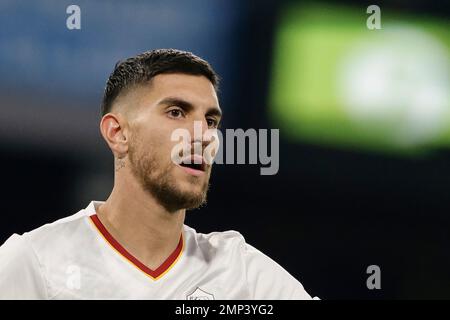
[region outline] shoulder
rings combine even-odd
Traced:
[[[225,251],[231,254],[238,254],[243,261],[244,259],[246,264],[256,264],[262,267],[266,266],[270,268],[279,266],[270,258],[259,250],[247,243],[243,235],[239,232],[234,230],[222,231],[207,233],[200,233],[191,227],[185,226],[185,232],[187,239],[188,245],[193,246],[202,251],[208,252],[215,251]]]
[[[70,259],[71,255],[75,254],[85,247],[89,237],[85,237],[88,233],[87,217],[89,213],[85,208],[76,213],[66,217],[44,225],[38,228],[20,235],[15,233],[0,246],[0,299],[4,298],[35,299],[44,299],[49,297],[50,289],[52,283],[51,278],[55,273],[55,268],[58,268],[64,260]]]
[[[12,234],[0,247],[0,255],[2,262],[10,262],[11,259],[4,259],[7,257],[12,258],[18,258],[28,256],[31,254],[31,248],[30,246],[24,237],[18,234]]]
[[[21,235],[17,234],[13,234],[1,247],[3,248],[7,248],[12,246],[17,247],[22,247],[28,244],[35,244],[39,242],[43,239],[50,237],[65,237],[64,231],[72,228],[76,228],[87,214],[84,209],[76,213],[57,220],[50,223],[45,224],[37,228],[30,231],[26,232]]]
[[[85,219],[89,214],[83,209],[76,213],[46,224],[29,232],[25,232],[22,237],[26,238],[31,243],[33,247],[52,246],[52,244],[56,244],[60,245],[67,240],[71,240],[78,235],[78,230],[86,228],[86,223]]]
[[[216,262],[225,263],[231,268],[230,262],[241,267],[240,269],[245,279],[251,299],[311,299],[311,296],[304,290],[303,285],[281,266],[271,258],[245,241],[244,235],[234,230],[219,232],[214,232],[206,234],[198,233],[192,228],[186,227],[185,231],[192,241],[190,241],[191,250],[195,249],[201,251],[206,260],[224,260]]]
[[[209,255],[226,252],[229,254],[236,254],[239,250],[245,246],[245,239],[242,234],[237,231],[232,230],[224,231],[219,231],[208,233],[198,233],[195,229],[185,225],[184,228],[186,240],[186,244],[190,250],[201,251],[205,255]]]
[[[42,266],[38,258],[29,241],[24,237],[14,233],[0,248],[0,299],[43,299],[47,298],[46,282]]]
[[[79,246],[76,240],[81,239],[86,232],[86,223],[85,219],[88,214],[85,209],[74,214],[44,225],[21,235],[15,234],[10,237],[0,248],[2,256],[8,255],[8,261],[19,261],[21,253],[27,253],[34,256],[37,261],[43,264],[47,263],[47,259],[56,256],[54,255],[62,250],[66,252],[75,246]]]

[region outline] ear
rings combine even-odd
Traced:
[[[114,155],[119,158],[123,158],[127,154],[128,150],[128,131],[126,125],[126,120],[123,115],[119,114],[108,113],[103,116],[100,123],[100,130],[103,137],[109,146]]]

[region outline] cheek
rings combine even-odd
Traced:
[[[153,133],[150,133],[151,137],[148,138],[148,142],[150,147],[148,152],[152,152],[155,158],[162,162],[161,165],[168,166],[172,165],[172,150],[176,150],[176,147],[178,143],[177,141],[172,141],[171,138],[172,130],[158,130],[156,133],[156,129]]]
[[[171,154],[175,148],[179,141],[172,141],[172,135],[178,127],[176,127],[177,123],[170,122],[163,116],[157,114],[153,114],[150,116],[140,119],[139,127],[140,127],[138,141],[141,150],[145,153],[151,153],[152,158],[158,161],[161,166],[168,166],[172,165]]]

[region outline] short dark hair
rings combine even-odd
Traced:
[[[149,81],[158,74],[177,73],[181,73],[193,75],[200,75],[204,76],[211,81],[216,91],[218,90],[219,78],[208,62],[190,52],[173,49],[158,49],[147,51],[138,55],[116,63],[115,67],[108,79],[102,101],[101,108],[102,116],[110,111],[114,100],[124,91],[136,85],[145,83]]]

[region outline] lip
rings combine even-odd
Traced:
[[[194,176],[201,176],[205,174],[205,171],[194,169],[189,167],[185,167],[180,165],[177,165],[187,173]]]
[[[187,173],[194,176],[200,176],[204,174],[205,174],[207,168],[205,160],[202,156],[194,154],[195,155],[186,156],[181,162],[181,163],[190,161],[190,163],[201,164],[201,170],[188,167],[179,164],[177,165]]]

